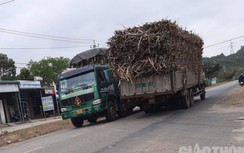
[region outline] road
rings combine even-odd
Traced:
[[[39,153],[149,153],[153,152],[158,153],[173,153],[178,152],[180,146],[193,146],[197,144],[200,146],[218,146],[243,145],[244,137],[240,132],[244,132],[243,128],[244,122],[237,119],[244,115],[242,111],[222,111],[214,108],[215,105],[221,103],[221,99],[230,91],[238,86],[236,82],[231,82],[226,84],[207,90],[207,97],[205,101],[200,101],[199,98],[195,98],[195,106],[186,110],[163,110],[165,111],[150,114],[146,114],[143,112],[137,112],[125,118],[119,119],[113,122],[106,122],[102,120],[96,124],[92,125],[88,125],[81,128],[71,128],[35,138],[19,143],[0,148],[0,153],[30,153],[34,152]]]

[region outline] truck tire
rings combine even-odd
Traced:
[[[205,100],[206,96],[206,91],[204,89],[203,91],[200,95],[200,99],[203,100]]]
[[[190,106],[193,106],[194,104],[194,97],[192,89],[189,90]]]
[[[84,119],[81,117],[74,117],[76,118],[71,118],[71,121],[73,125],[74,126],[78,128],[78,127],[82,127],[84,122]]]
[[[150,105],[150,107],[144,108],[143,109],[143,110],[146,114],[151,113],[155,112],[154,111],[154,105]]]
[[[181,105],[183,109],[188,109],[190,106],[190,102],[189,93],[187,89],[185,95],[184,94],[181,98]]]
[[[133,113],[133,109],[136,108],[134,106],[132,107],[133,106],[127,108],[128,115],[129,114]]]
[[[111,121],[115,120],[117,115],[116,108],[116,107],[113,101],[112,100],[108,102],[108,104],[105,116],[107,121]]]
[[[118,110],[119,108],[118,113],[119,117],[124,117],[128,115],[128,110],[127,106],[124,102],[120,102],[118,106]]]
[[[91,123],[96,123],[97,119],[96,117],[94,118],[88,118],[87,120]]]

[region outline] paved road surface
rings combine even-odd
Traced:
[[[180,146],[194,146],[197,142],[201,148],[201,146],[219,146],[242,145],[244,138],[240,132],[244,132],[241,128],[243,127],[242,121],[238,121],[238,118],[244,115],[241,111],[224,111],[216,110],[214,106],[221,102],[222,97],[233,88],[237,87],[237,82],[232,82],[221,86],[209,89],[207,93],[207,99],[204,101],[200,101],[199,98],[195,98],[195,106],[187,110],[167,110],[151,114],[144,114],[144,112],[138,112],[125,118],[120,119],[109,123],[102,121],[94,125],[90,125],[80,128],[71,128],[36,138],[19,143],[0,148],[0,153],[30,153],[34,152],[39,153],[150,153],[152,152],[159,153],[163,152],[168,153],[173,153],[178,152]]]

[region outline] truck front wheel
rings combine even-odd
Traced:
[[[71,123],[72,121],[73,126],[78,127],[82,127],[84,122],[84,119],[81,117],[74,117],[76,118],[71,118]]]
[[[109,101],[107,108],[107,110],[105,116],[107,121],[112,121],[116,119],[116,116],[117,114],[115,105],[113,101]]]
[[[92,118],[88,118],[88,121],[91,123],[96,123],[97,119],[98,118],[94,117]]]

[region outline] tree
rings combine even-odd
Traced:
[[[30,70],[26,68],[22,68],[20,71],[20,73],[17,77],[17,79],[22,80],[34,80],[33,74],[32,76]]]
[[[62,57],[56,58],[47,57],[38,62],[35,62],[31,60],[28,64],[28,67],[30,71],[32,76],[38,77],[42,77],[43,79],[42,85],[49,86],[54,82],[57,82],[57,78],[60,73],[65,69],[68,67],[69,63],[69,59],[67,58]]]
[[[0,53],[0,79],[5,80],[12,80],[14,79],[16,75],[16,71],[15,62],[14,63],[13,59],[7,57],[7,55]]]
[[[220,71],[222,67],[217,63],[213,62],[206,62],[205,64],[204,62],[203,70],[207,78],[209,78],[216,77],[218,72]]]

